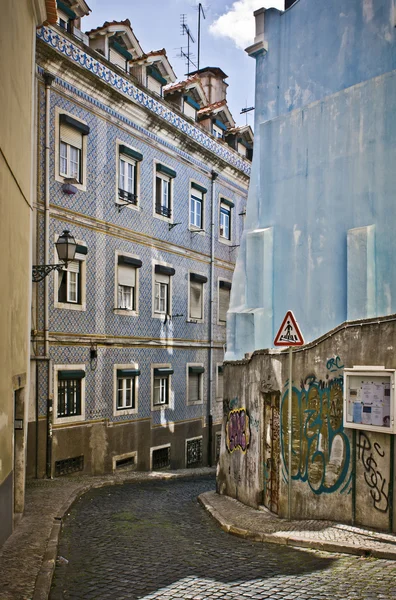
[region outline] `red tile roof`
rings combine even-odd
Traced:
[[[226,105],[226,100],[221,100],[223,101],[216,102],[205,107],[199,110],[198,113],[199,114],[209,113],[221,107]]]

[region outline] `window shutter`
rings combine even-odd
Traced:
[[[194,373],[189,373],[189,383],[188,394],[189,402],[199,401],[200,399],[200,374]]]
[[[83,138],[82,133],[75,128],[71,126],[61,122],[60,129],[60,137],[61,141],[79,149],[82,149],[82,140]]]
[[[168,285],[169,285],[170,281],[170,279],[168,275],[165,275],[157,273],[155,275],[155,281],[159,283],[164,283]]]
[[[156,178],[156,208],[157,212],[160,208],[161,206],[161,200],[162,202],[161,195],[161,182],[162,182],[161,178],[157,177]]]
[[[190,314],[191,318],[202,319],[202,284],[190,281]]]
[[[112,48],[110,48],[109,59],[112,63],[118,66],[124,70],[126,69],[126,59],[120,54]]]
[[[227,322],[226,321],[226,315],[229,307],[229,303],[230,293],[228,289],[224,288],[220,288],[219,291],[219,321]]]
[[[124,286],[135,287],[136,277],[136,272],[134,267],[127,266],[122,264],[118,266],[118,284]]]
[[[69,262],[66,270],[70,272],[79,273],[80,271],[80,261],[76,260],[74,260]]]

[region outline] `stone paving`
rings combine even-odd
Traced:
[[[91,490],[76,502],[65,518],[58,553],[58,558],[50,600],[111,599],[118,600],[129,599],[199,600],[210,599],[244,600],[248,599],[305,600],[340,599],[388,600],[396,598],[396,562],[387,560],[292,548],[286,546],[256,542],[230,535],[222,530],[197,502],[197,497],[214,489],[214,477],[193,480],[147,481]]]
[[[24,515],[14,532],[0,549],[0,600],[29,600],[34,597],[34,600],[46,600],[53,571],[53,559],[56,554],[57,541],[63,515],[74,499],[92,487],[109,486],[127,481],[139,481],[159,478],[188,477],[196,477],[210,473],[214,474],[214,469],[203,468],[172,471],[143,473],[125,470],[121,470],[115,474],[102,477],[95,477],[76,475],[49,480],[31,480],[27,482]]]
[[[301,547],[308,547],[325,550],[371,556],[396,560],[396,535],[384,532],[378,532],[358,527],[326,521],[310,520],[295,520],[289,521],[275,517],[268,511],[255,510],[229,497],[220,495],[212,490],[201,495],[199,500],[212,515],[224,531],[257,541],[285,544]]]

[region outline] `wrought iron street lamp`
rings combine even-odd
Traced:
[[[69,262],[73,260],[75,255],[77,245],[75,239],[68,230],[64,230],[62,234],[58,238],[57,242],[55,244],[59,258],[62,262],[57,264],[45,265],[34,265],[32,269],[32,278],[33,282],[40,282],[54,270],[60,271],[67,266]]]

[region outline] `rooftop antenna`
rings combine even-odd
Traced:
[[[183,48],[180,49],[180,56],[186,58],[187,68],[187,77],[190,73],[190,64],[197,68],[191,58],[192,54],[190,50],[190,42],[195,44],[195,40],[188,25],[186,21],[186,15],[182,13],[181,18],[181,35],[187,35],[187,53],[184,52]]]
[[[256,108],[254,107],[247,107],[247,100],[246,103],[246,107],[241,109],[240,115],[241,114],[245,114],[246,116],[246,126],[248,123],[248,113],[254,110]]]
[[[204,19],[206,19],[206,18],[202,4],[203,3],[199,3],[198,6],[198,60],[197,58],[198,71],[200,68],[200,49],[201,29],[201,12]]]

